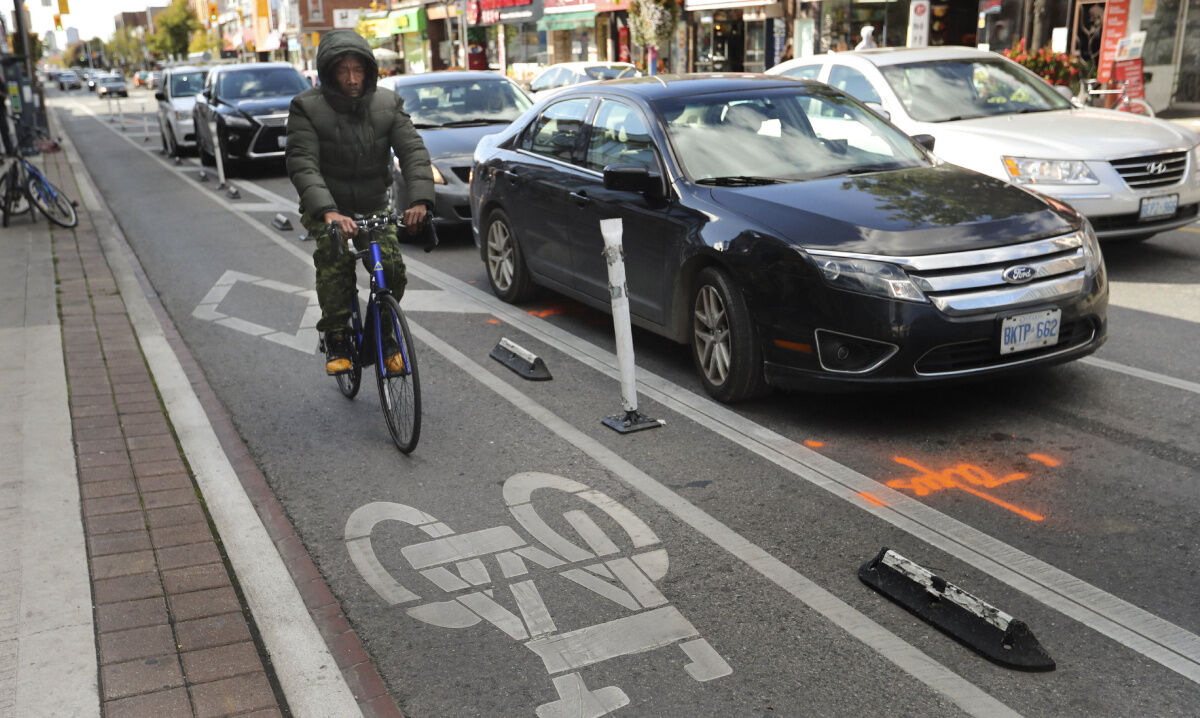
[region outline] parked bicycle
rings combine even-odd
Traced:
[[[389,213],[368,217],[354,216],[359,231],[355,240],[365,240],[367,247],[358,251],[350,249],[335,225],[330,225],[336,242],[363,262],[371,277],[365,320],[357,296],[352,297],[350,333],[352,345],[351,370],[334,376],[340,390],[347,398],[353,399],[359,390],[363,368],[374,366],[381,405],[389,432],[397,448],[406,455],[414,450],[420,438],[421,422],[421,397],[417,357],[407,322],[396,298],[386,285],[377,235],[390,225],[396,225],[403,233],[404,227],[399,216]],[[384,359],[397,352],[403,357],[403,370],[389,370]],[[438,242],[430,220],[424,230],[427,237],[425,251],[430,251]],[[322,354],[325,349],[323,337],[318,344]]]
[[[1097,89],[1098,81],[1094,79],[1087,79],[1081,85],[1079,93],[1074,98],[1075,104],[1081,107],[1090,106],[1095,102],[1094,98],[1100,97],[1105,98],[1116,97],[1115,103],[1110,109],[1144,115],[1148,117],[1155,117],[1154,109],[1144,100],[1130,97],[1128,91],[1127,82],[1123,81],[1117,83],[1117,87],[1106,89]],[[1108,106],[1109,100],[1105,99],[1104,106]]]
[[[3,226],[8,227],[10,218],[28,211],[31,206],[35,207],[51,221],[66,228],[75,227],[78,221],[74,202],[63,191],[48,180],[40,170],[16,150],[6,156],[11,161],[0,178],[0,213]],[[60,152],[57,142],[44,137],[38,144],[39,152]]]

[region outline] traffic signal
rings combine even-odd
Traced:
[[[58,0],[59,14],[70,14],[68,0]]]
[[[208,2],[208,16],[210,24],[214,24],[217,22],[219,13],[218,6],[217,2]]]
[[[53,18],[54,22],[54,27],[56,31],[63,31],[63,26],[61,16],[61,14],[54,14]]]

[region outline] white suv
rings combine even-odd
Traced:
[[[206,68],[187,66],[168,68],[162,74],[161,87],[154,93],[158,103],[158,119],[163,150],[172,156],[178,156],[181,150],[196,147],[196,137],[193,122],[193,107],[195,103],[195,97],[202,88],[207,72]]]
[[[1200,204],[1200,136],[1177,124],[1112,110],[1074,107],[1039,76],[998,54],[964,47],[892,48],[837,53],[794,59],[770,69],[768,73],[822,81],[884,112],[893,124],[911,136],[928,135],[935,139],[934,152],[945,161],[1027,187],[1068,204],[1086,216],[1101,239],[1143,239],[1196,221]]]

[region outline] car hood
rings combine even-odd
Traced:
[[[1051,159],[1101,160],[1173,150],[1187,150],[1200,142],[1200,137],[1178,124],[1124,112],[1096,109],[1073,109],[1056,111],[997,116],[939,123],[918,123],[910,132],[932,134],[936,139],[935,152],[949,161],[966,164],[944,152],[950,149],[976,154],[989,149],[1002,155]]]
[[[459,156],[471,157],[480,139],[485,136],[501,132],[507,128],[509,124],[489,124],[476,126],[422,129],[418,130],[432,159],[436,160]]]
[[[287,95],[276,97],[244,99],[230,103],[243,113],[254,116],[287,113],[293,96]]]
[[[196,100],[195,96],[190,96],[188,97],[182,97],[172,98],[170,102],[175,111],[190,113],[195,105]]]
[[[1070,208],[993,178],[950,165],[926,167],[773,185],[740,188],[708,187],[714,202],[798,246],[890,256],[905,256],[978,249],[1066,233],[1077,229],[1081,220]]]

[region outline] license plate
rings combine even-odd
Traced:
[[[286,135],[280,135],[277,139],[278,145],[282,149],[286,148],[286,142],[287,138]]]
[[[1061,321],[1061,309],[1054,309],[1006,317],[1002,320],[1000,354],[1008,354],[1058,344]]]
[[[1175,215],[1177,209],[1178,201],[1178,194],[1158,197],[1148,197],[1141,200],[1139,215],[1139,220],[1147,220]]]

